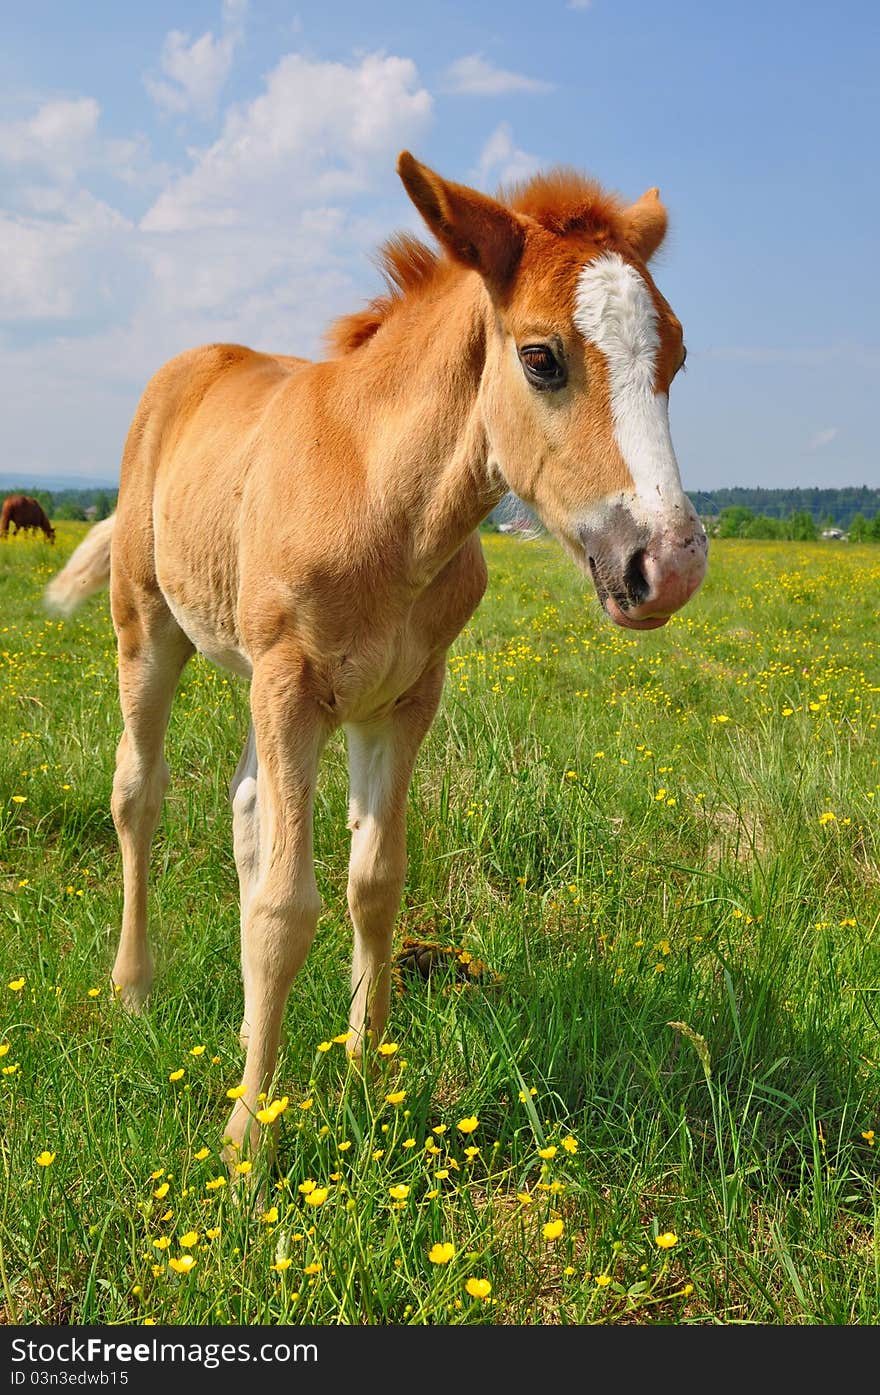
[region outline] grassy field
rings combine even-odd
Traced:
[[[115,1003],[109,978],[121,908],[121,880],[109,801],[118,725],[113,637],[105,595],[63,623],[41,611],[42,588],[85,529],[62,524],[57,546],[15,539],[0,547],[0,1158],[0,1320],[16,1323],[595,1324],[875,1324],[880,1322],[880,859],[879,854],[880,548],[823,544],[714,543],[705,588],[662,632],[634,635],[615,630],[553,544],[486,537],[491,591],[453,653],[442,711],[423,751],[410,799],[410,868],[397,935],[457,948],[428,981],[399,972],[388,1051],[367,1083],[344,1064],[350,942],[345,912],[346,782],[342,740],[326,755],[317,809],[317,875],[325,907],[312,953],[291,994],[275,1099],[281,1102],[279,1157],[262,1190],[231,1186],[219,1157],[219,1135],[241,1070],[237,893],[226,788],[246,730],[247,690],[198,659],[185,671],[168,738],[172,782],[154,849],[152,928],[159,973],[148,1013],[131,1018]]]

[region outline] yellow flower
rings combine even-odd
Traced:
[[[248,1159],[235,1164],[235,1172],[239,1175],[247,1175],[252,1169],[253,1164]]]
[[[155,1198],[161,1200],[166,1196],[170,1188],[170,1184],[166,1181],[160,1185],[157,1189],[155,1189],[153,1194]]]
[[[169,1260],[169,1267],[175,1272],[179,1274],[186,1274],[193,1268],[196,1263],[195,1257],[191,1255],[183,1255],[178,1258],[173,1258]]]
[[[195,1159],[200,1161],[204,1160],[210,1156],[210,1150],[206,1147],[202,1147],[199,1151],[194,1154]]]
[[[836,815],[830,811],[826,811],[820,816],[819,821],[820,825],[826,825],[836,819]]]
[[[344,1152],[349,1150],[352,1146],[350,1140],[344,1140],[339,1142],[337,1146],[339,1152]]]
[[[571,1155],[575,1154],[578,1149],[578,1142],[573,1136],[569,1135],[561,1140],[561,1146],[565,1151]]]
[[[480,1153],[480,1147],[473,1145],[464,1149],[465,1156],[469,1161],[473,1161]]]
[[[333,1037],[332,1041],[337,1044],[344,1044],[349,1040],[352,1035],[351,1029]]]
[[[198,1057],[204,1054],[206,1049],[204,1045],[197,1045],[190,1049],[190,1054],[194,1057]]]
[[[329,1188],[315,1187],[306,1195],[305,1199],[307,1204],[315,1207],[321,1206],[326,1200],[329,1194]]]
[[[518,1095],[520,1102],[526,1102],[527,1096],[525,1091],[519,1091]],[[534,1097],[537,1093],[536,1087],[530,1087],[528,1091],[528,1097]]]
[[[273,1263],[270,1267],[273,1271],[281,1273],[287,1270],[292,1265],[292,1258],[282,1258]]]
[[[400,1104],[406,1097],[406,1090],[401,1090],[387,1094],[385,1098],[387,1103],[394,1105]]]
[[[13,795],[11,798],[12,802],[19,804],[22,804],[27,801],[27,797],[20,795]]]
[[[411,1188],[405,1184],[397,1184],[389,1187],[389,1193],[393,1199],[400,1201],[405,1200],[408,1196]]]
[[[48,1167],[55,1161],[56,1153],[44,1150],[34,1159],[39,1167]]]
[[[216,1190],[225,1187],[227,1183],[226,1177],[222,1176],[218,1176],[218,1177],[210,1180],[205,1183],[206,1190]]]
[[[874,1146],[875,1138],[875,1132],[872,1128],[861,1133],[862,1138],[867,1142],[869,1146]]]
[[[314,1275],[320,1272],[321,1268],[321,1264],[318,1260],[306,1265],[303,1271],[305,1275]]]
[[[169,1074],[169,1080],[173,1082],[179,1081],[184,1075],[184,1069],[181,1068],[173,1071]]]
[[[330,1050],[332,1046],[332,1042],[328,1041],[323,1041],[318,1044],[317,1050],[322,1053],[326,1052]]]
[[[207,1238],[212,1240],[217,1238],[221,1232],[221,1228],[219,1227],[207,1228],[205,1234]]]
[[[538,1149],[538,1154],[542,1159],[549,1160],[555,1158],[558,1148],[554,1145],[549,1145],[546,1147]]]
[[[478,1126],[478,1120],[477,1116],[469,1116],[458,1121],[457,1128],[461,1133],[466,1135],[472,1133]]]
[[[443,1124],[436,1125],[432,1129],[432,1133],[441,1136],[447,1131],[447,1125]]]
[[[435,1178],[439,1180],[446,1180],[449,1176],[449,1168],[442,1168],[437,1170],[435,1174]]]
[[[266,1224],[273,1224],[277,1223],[279,1214],[277,1205],[272,1205],[266,1212],[261,1214],[260,1221]]]
[[[162,1236],[153,1241],[153,1246],[159,1250],[165,1250],[170,1246],[171,1240],[166,1236]]]
[[[230,1087],[226,1092],[227,1099],[238,1100],[245,1092],[245,1086],[242,1084],[234,1087]]]
[[[405,1149],[410,1149],[416,1146],[416,1142],[415,1138],[411,1137],[402,1141],[401,1146]]]
[[[487,1299],[491,1292],[492,1286],[490,1281],[484,1278],[469,1277],[465,1284],[465,1288],[468,1294],[474,1298],[483,1300]]]
[[[606,1274],[601,1274],[596,1276],[595,1277],[595,1282],[597,1286],[601,1288],[610,1285],[611,1281],[611,1277]]]
[[[97,998],[100,994],[101,990],[100,987],[94,987],[89,989],[87,995],[91,998]]]
[[[523,1206],[533,1204],[533,1197],[528,1192],[522,1191],[524,1192],[517,1192],[517,1198]]]
[[[678,1236],[672,1231],[658,1234],[655,1240],[656,1245],[662,1249],[670,1249],[678,1243]]]
[[[449,1242],[437,1242],[431,1248],[428,1255],[429,1260],[433,1263],[440,1265],[444,1265],[451,1261],[455,1253],[455,1248],[453,1244]]]
[[[185,1248],[190,1248],[197,1245],[200,1237],[197,1231],[192,1230],[180,1237],[180,1244]]]
[[[10,1042],[4,1042],[0,1044],[0,1059],[4,1056],[9,1052],[10,1048]]]
[[[26,982],[25,975],[8,982],[8,989],[14,992],[18,992],[22,990]]]
[[[390,1056],[397,1052],[398,1048],[398,1043],[388,1042],[382,1042],[377,1049],[379,1054],[386,1056]]]
[[[542,1231],[544,1238],[549,1241],[554,1241],[562,1235],[564,1230],[564,1223],[562,1219],[558,1219],[544,1224]]]
[[[309,1178],[299,1185],[298,1189],[301,1194],[308,1195],[315,1188],[316,1184],[314,1180]]]
[[[263,1124],[268,1124],[272,1123],[288,1108],[289,1102],[289,1097],[285,1095],[282,1099],[278,1099],[268,1102],[263,1109],[256,1111],[256,1117],[259,1122]]]

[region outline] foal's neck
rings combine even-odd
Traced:
[[[492,465],[479,399],[488,335],[494,331],[494,312],[480,278],[475,273],[449,269],[437,284],[396,308],[371,341],[338,363],[361,418],[361,443],[367,491],[376,510],[380,528],[393,529],[397,542],[406,536],[414,582],[427,582],[442,569],[508,489],[505,482]]]

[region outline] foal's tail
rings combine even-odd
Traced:
[[[77,547],[64,567],[47,586],[44,596],[44,601],[48,609],[68,617],[88,597],[106,585],[110,575],[110,548],[115,519],[115,513],[92,527],[82,543]]]

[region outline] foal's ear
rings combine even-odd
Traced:
[[[645,192],[639,200],[626,209],[623,215],[623,223],[626,239],[643,261],[647,262],[661,244],[666,233],[668,221],[666,209],[659,199],[659,189],[655,187]]]
[[[397,170],[409,196],[432,232],[456,260],[478,271],[493,289],[501,290],[509,283],[521,255],[525,234],[524,224],[516,214],[495,200],[468,187],[447,181],[405,151],[398,156]]]

